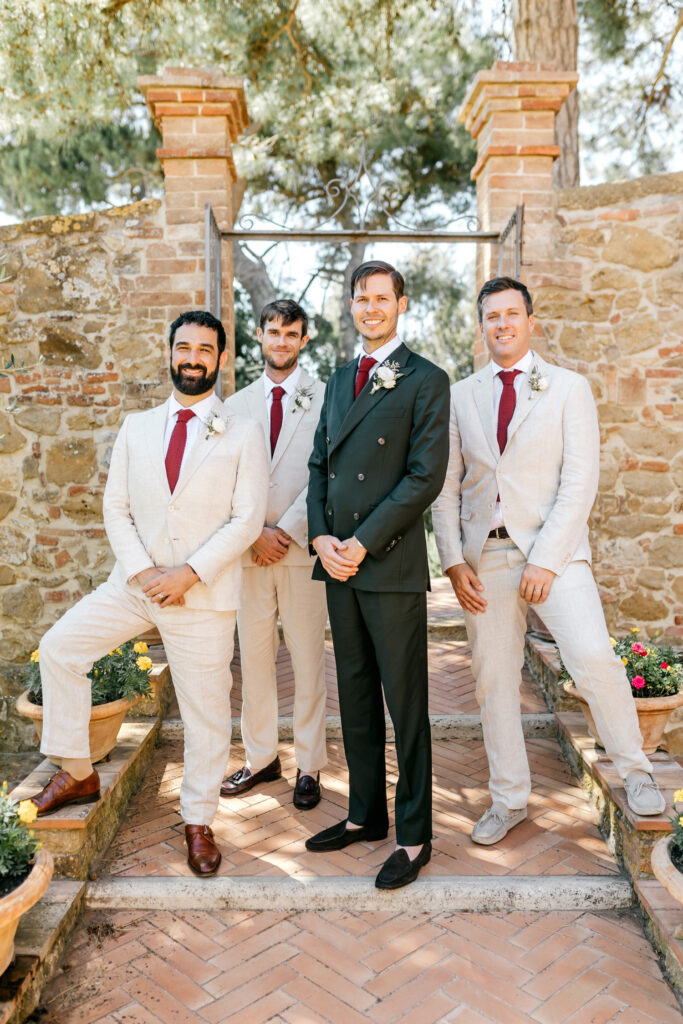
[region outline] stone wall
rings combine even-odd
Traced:
[[[591,520],[596,572],[610,629],[617,633],[637,624],[650,636],[659,631],[673,640],[683,635],[683,278],[683,173],[555,192],[551,260],[546,273],[535,267],[532,285],[540,333],[534,343],[554,362],[579,371],[589,379],[598,407],[601,429],[601,476],[599,494]]]
[[[164,268],[181,257],[187,269],[197,271],[197,252],[182,252],[167,243],[164,204],[156,199],[96,214],[40,219],[0,229],[0,253],[8,256],[6,280],[0,284],[0,357],[4,366],[11,355],[29,367],[26,373],[0,378],[0,585],[2,632],[0,639],[0,748],[17,750],[30,739],[30,729],[21,728],[13,714],[13,697],[20,690],[25,657],[37,644],[44,630],[81,596],[105,578],[113,561],[102,524],[102,497],[112,445],[125,412],[155,404],[169,393],[165,348],[170,320],[186,307],[204,305],[204,293],[191,286],[185,293],[163,291]]]

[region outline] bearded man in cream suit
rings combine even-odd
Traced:
[[[527,605],[531,604],[553,635],[578,690],[588,701],[603,744],[624,782],[629,806],[641,815],[660,814],[666,805],[651,775],[651,765],[644,755],[635,709],[624,667],[613,652],[592,571],[587,521],[597,490],[599,467],[599,432],[596,410],[588,382],[578,374],[547,363],[529,348],[534,322],[531,297],[525,286],[512,278],[496,278],[484,284],[477,301],[479,326],[492,360],[484,369],[452,386],[449,466],[444,488],[433,508],[433,523],[442,566],[463,609],[472,651],[472,665],[490,771],[489,788],[493,804],[473,828],[472,840],[485,845],[494,844],[525,817],[531,782],[521,723],[519,693],[524,655]]]
[[[270,468],[269,498],[264,528],[243,559],[243,604],[237,616],[243,684],[242,732],[247,763],[222,783],[221,796],[240,796],[259,784],[281,777],[281,766],[278,754],[278,707],[275,660],[279,646],[278,613],[294,670],[294,745],[298,773],[292,799],[298,810],[314,808],[321,799],[319,771],[327,763],[325,735],[326,690],[324,668],[324,636],[327,614],[324,584],[312,579],[313,556],[309,555],[307,521],[308,464],[325,391],[324,385],[301,369],[298,356],[308,341],[308,318],[302,307],[290,299],[273,301],[263,309],[257,334],[265,361],[264,373],[257,380],[226,400],[226,410],[259,421]]]
[[[104,523],[117,562],[108,580],[67,612],[44,636],[38,649],[44,699],[43,754],[61,758],[63,768],[33,800],[42,815],[66,804],[89,802],[99,797],[99,777],[90,760],[88,733],[91,688],[86,673],[106,652],[155,625],[161,634],[173,679],[185,733],[184,775],[179,798],[191,869],[200,876],[214,873],[222,860],[210,827],[217,807],[220,783],[231,745],[230,670],[236,613],[240,600],[242,554],[262,530],[268,487],[268,467],[258,425],[236,417],[226,418],[223,405],[212,389],[227,358],[223,325],[208,312],[183,313],[171,326],[168,354],[174,388],[171,397],[156,409],[131,414],[125,419],[114,446],[104,498]]]

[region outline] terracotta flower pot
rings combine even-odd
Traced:
[[[683,875],[673,863],[670,856],[671,835],[665,835],[656,842],[652,850],[651,863],[653,874],[660,883],[679,903],[683,904]]]
[[[46,890],[52,877],[54,866],[52,855],[47,849],[41,848],[38,852],[33,866],[27,878],[15,889],[0,899],[0,976],[7,968],[14,958],[14,941],[20,917],[38,901]]]
[[[683,690],[676,694],[659,697],[633,698],[638,718],[639,726],[643,740],[643,752],[647,755],[654,753],[657,749],[662,739],[669,716],[674,710],[683,704]],[[589,734],[599,743],[604,746],[601,741],[587,702],[577,691],[572,680],[568,680],[563,685],[565,692],[580,703],[587,722]]]
[[[128,711],[141,699],[137,697],[127,698],[91,707],[90,729],[89,733],[91,760],[95,763],[104,759],[114,749],[119,730]],[[17,712],[33,721],[38,743],[42,737],[43,721],[43,707],[29,701],[28,691],[24,691],[16,700],[16,708]],[[61,767],[61,759],[54,757],[49,758],[57,765]]]

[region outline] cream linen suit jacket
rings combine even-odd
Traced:
[[[312,566],[316,558],[309,554],[306,498],[309,478],[308,461],[312,451],[315,432],[319,420],[325,389],[324,383],[301,371],[298,387],[307,389],[311,395],[311,407],[305,410],[295,403],[294,396],[290,396],[276,447],[271,460],[270,453],[270,425],[262,377],[225,400],[226,412],[253,419],[260,424],[265,454],[270,463],[270,482],[265,525],[272,527],[278,526],[293,538],[286,555],[276,564],[283,566]],[[243,566],[255,566],[249,548],[243,557]]]
[[[184,594],[186,607],[224,611],[236,610],[240,604],[242,554],[260,534],[264,521],[270,475],[260,430],[254,423],[226,414],[222,401],[215,395],[212,409],[226,424],[225,431],[208,436],[204,425],[185,459],[174,493],[170,493],[165,470],[164,435],[168,412],[168,401],[153,410],[131,414],[125,419],[114,446],[104,498],[104,522],[116,562],[109,579],[123,586],[142,570],[157,566],[173,567],[189,562],[201,579]]]
[[[588,382],[577,373],[547,363],[536,354],[533,364],[547,383],[545,391],[532,391],[527,374],[518,396],[504,452],[500,455],[496,435],[492,363],[451,387],[451,401],[449,466],[444,487],[433,508],[433,527],[443,569],[466,561],[477,573],[481,554],[489,531],[498,493],[507,531],[529,562],[560,575],[571,561],[591,559],[587,522],[597,491],[599,471],[599,430],[596,409]]]

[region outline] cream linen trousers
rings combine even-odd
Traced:
[[[241,726],[247,763],[252,772],[260,771],[275,759],[278,746],[278,700],[276,678],[276,660],[279,644],[277,621],[279,611],[285,643],[291,655],[295,683],[294,706],[294,742],[297,767],[304,773],[314,774],[327,763],[325,734],[326,696],[324,656],[324,639],[327,611],[324,583],[312,580],[310,565],[277,565],[243,568],[242,604],[237,616],[242,674],[242,692],[243,704]]]
[[[186,824],[211,824],[218,805],[220,784],[228,763],[231,733],[230,691],[232,682],[230,667],[234,644],[235,612],[173,607],[162,609],[143,595],[140,585],[121,586],[109,579],[62,616],[40,641],[39,654],[44,700],[44,727],[41,750],[46,756],[85,758],[90,756],[88,737],[92,690],[86,674],[95,662],[117,646],[156,625],[164,645],[184,727],[184,772],[180,795],[180,813]]]
[[[518,593],[526,558],[511,539],[490,539],[485,542],[477,573],[485,589],[480,595],[489,603],[483,615],[464,612],[467,630],[472,647],[472,667],[481,714],[484,742],[490,770],[489,789],[493,801],[502,803],[508,810],[525,808],[532,787],[520,713],[520,690],[528,605]],[[587,700],[606,751],[622,779],[632,770],[653,771],[642,750],[642,743],[631,688],[622,665],[611,646],[597,587],[587,561],[574,561],[554,580],[547,601],[533,607],[555,639],[563,660],[580,694]]]

